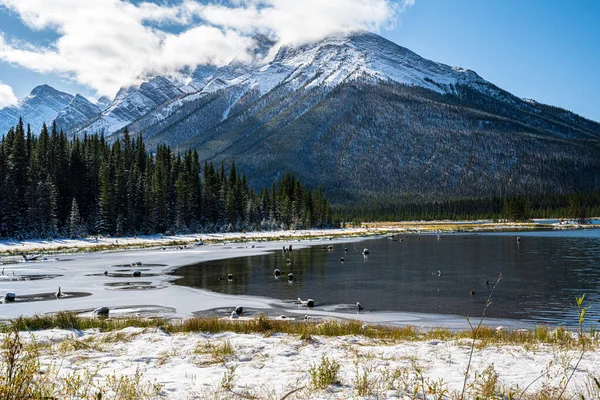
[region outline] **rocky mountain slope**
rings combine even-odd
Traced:
[[[92,119],[100,115],[101,109],[99,106],[92,103],[84,97],[78,94],[77,94],[69,104],[60,111],[56,117],[57,128],[65,131],[69,131],[77,127],[85,124]]]
[[[57,90],[47,85],[36,86],[31,92],[30,95],[20,100],[18,105],[6,107],[0,110],[0,133],[5,134],[9,129],[17,124],[20,117],[31,126],[32,132],[37,133],[40,131],[44,122],[50,124],[58,116],[59,112],[69,105],[74,98],[74,96]]]
[[[246,68],[233,64],[219,69],[208,80],[202,91],[162,106],[129,126],[131,131],[141,132],[151,144],[166,143],[180,149],[197,148],[203,158],[228,162],[234,158],[254,185],[263,185],[286,171],[293,171],[304,181],[322,185],[337,201],[376,198],[393,202],[399,195],[415,200],[460,197],[499,196],[517,193],[562,193],[585,189],[600,188],[599,124],[561,109],[518,98],[486,81],[474,72],[429,61],[374,34],[362,32],[329,38],[317,43],[280,49],[273,61],[258,68]]]

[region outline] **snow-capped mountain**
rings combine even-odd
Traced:
[[[179,97],[185,95],[185,92],[179,88],[174,83],[163,77],[158,76],[138,86],[131,86],[127,88],[121,88],[112,102],[107,105],[101,114],[84,126],[79,127],[78,132],[103,133],[108,134],[117,131],[147,114],[166,102]]]
[[[567,177],[577,174],[579,182],[588,188],[600,188],[600,155],[596,147],[588,145],[600,141],[600,125],[567,111],[520,99],[488,82],[472,71],[430,61],[377,35],[361,32],[330,37],[315,43],[280,49],[272,61],[263,65],[245,65],[235,62],[219,69],[212,74],[201,91],[166,104],[129,126],[131,131],[141,132],[151,145],[164,143],[181,148],[197,148],[202,158],[218,161],[234,159],[248,175],[250,181],[260,187],[286,171],[293,171],[305,181],[320,184],[336,199],[385,197],[387,193],[402,193],[414,199],[503,195],[513,193],[567,192],[576,190],[578,183]]]
[[[87,123],[91,119],[97,117],[101,112],[101,108],[92,103],[84,97],[79,94],[77,94],[69,104],[60,111],[55,120],[58,128],[68,132],[83,124]]]
[[[31,92],[30,95],[20,100],[18,105],[6,107],[0,110],[0,132],[5,133],[12,127],[18,123],[19,117],[22,117],[25,123],[30,125],[31,129],[34,134],[38,134],[40,131],[44,122],[50,125],[57,116],[61,110],[65,108],[74,98],[74,96],[57,90],[47,85],[36,86]]]
[[[223,67],[199,66],[191,73],[191,82],[184,86],[160,76],[140,85],[121,89],[110,103],[98,102],[101,113],[73,129],[77,133],[103,132],[113,141],[126,126],[134,134],[141,133],[150,148],[163,143],[179,149],[196,148],[203,159],[217,161],[235,160],[253,185],[263,186],[289,170],[309,184],[321,184],[333,200],[378,199],[389,202],[399,193],[414,201],[462,197],[502,196],[515,193],[565,193],[580,190],[600,190],[600,124],[565,110],[516,97],[487,81],[472,71],[427,60],[407,49],[369,32],[356,32],[328,37],[318,42],[276,49],[267,37],[256,36],[251,60],[240,58]],[[86,104],[80,98],[73,105]],[[275,52],[273,59],[264,58]]]

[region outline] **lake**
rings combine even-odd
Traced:
[[[486,315],[490,317],[516,319],[529,322],[576,326],[575,297],[585,294],[585,305],[591,305],[586,322],[590,323],[600,318],[600,229],[534,232],[466,234],[426,235],[396,235],[392,238],[385,238],[332,245],[333,250],[321,245],[289,252],[277,251],[267,255],[211,261],[179,268],[173,274],[181,276],[173,283],[221,293],[267,297],[286,302],[309,298],[315,299],[317,309],[356,312],[355,302],[360,301],[367,311],[395,311],[480,316],[494,285],[501,275]],[[283,272],[278,280],[272,273],[276,267]],[[295,280],[289,282],[286,275],[291,271]],[[367,257],[361,254],[365,247],[371,252]],[[228,281],[227,274],[233,274],[234,280]]]

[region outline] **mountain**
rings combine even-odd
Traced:
[[[86,123],[91,119],[100,115],[101,111],[100,107],[92,103],[84,97],[78,94],[77,94],[70,103],[59,112],[55,120],[58,128],[68,132]]]
[[[57,116],[74,98],[74,96],[57,90],[47,85],[36,86],[31,92],[30,95],[20,100],[18,105],[6,107],[0,110],[0,132],[5,133],[12,127],[18,123],[19,117],[23,118],[24,122],[30,124],[33,133],[36,134],[40,131],[44,122],[49,125]]]
[[[159,76],[137,86],[132,86],[125,88],[121,88],[113,101],[111,101],[97,117],[90,120],[84,125],[78,127],[77,132],[102,133],[108,134],[116,131],[126,126],[152,111],[161,105],[169,101],[185,95],[184,91],[176,86],[174,83],[163,77]]]
[[[102,96],[96,101],[95,105],[102,111],[104,111],[110,103],[111,102],[110,98],[106,96]]]
[[[124,88],[94,117],[95,109],[87,107],[88,114],[79,112],[85,101],[69,98],[63,108],[73,100],[78,112],[64,111],[65,124],[77,125],[71,132],[103,132],[109,141],[117,139],[125,127],[134,134],[141,133],[150,147],[165,143],[178,150],[197,149],[202,159],[229,163],[233,159],[254,187],[263,187],[289,170],[311,186],[322,185],[328,197],[338,202],[361,202],[436,201],[446,199],[549,193],[558,194],[600,189],[600,124],[559,108],[519,98],[480,77],[476,72],[427,60],[413,52],[372,33],[362,31],[331,36],[317,42],[274,49],[274,42],[263,36],[255,37],[250,60],[236,59],[223,67],[199,66],[191,74],[191,82],[183,86],[163,77],[155,77],[141,85]],[[67,123],[67,113],[76,115]]]
[[[487,81],[472,71],[430,61],[377,35],[365,31],[330,37],[315,43],[280,48],[273,60],[265,64],[249,65],[237,61],[213,71],[200,91],[166,103],[129,125],[129,131],[142,133],[151,146],[166,143],[179,149],[196,148],[204,159],[229,162],[234,159],[255,187],[261,186],[289,170],[311,185],[322,184],[329,196],[338,201],[380,199],[389,203],[402,198],[418,201],[468,197],[501,196],[519,193],[565,193],[581,190],[600,189],[600,124],[561,109],[518,98]]]

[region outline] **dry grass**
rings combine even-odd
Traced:
[[[211,333],[232,332],[242,334],[260,334],[266,337],[275,332],[298,336],[308,340],[315,335],[328,337],[358,335],[383,341],[419,341],[423,340],[464,341],[473,337],[471,331],[454,331],[442,328],[420,329],[413,326],[397,327],[370,325],[355,320],[341,321],[310,322],[287,320],[272,320],[261,314],[256,318],[248,320],[232,320],[215,318],[194,318],[170,321],[162,319],[152,319],[132,317],[128,318],[82,318],[71,312],[61,312],[56,314],[30,317],[20,317],[3,326],[0,330],[5,332],[14,331],[32,331],[56,328],[65,329],[97,329],[103,332],[115,332],[129,327],[148,328],[160,328],[169,333],[202,332]],[[498,330],[490,327],[482,326],[477,335],[476,348],[482,348],[493,345],[516,345],[530,348],[543,344],[568,349],[580,348],[582,338],[563,328],[536,327],[532,330]],[[130,340],[133,334],[118,333],[104,336],[101,342],[108,343],[118,341]],[[591,349],[597,347],[600,336],[597,332],[591,332],[584,337]]]

